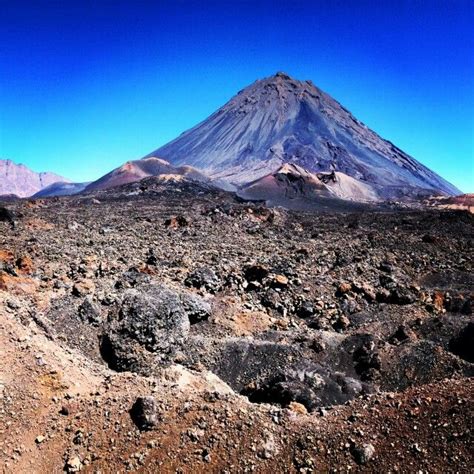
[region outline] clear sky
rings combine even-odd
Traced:
[[[0,0],[0,157],[26,164],[37,171],[54,171],[76,181],[93,180],[126,161],[144,156],[211,114],[247,84],[281,70],[298,79],[309,79],[334,97],[370,127],[466,192],[474,192],[474,0],[277,1],[135,0]]]

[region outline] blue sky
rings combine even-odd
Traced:
[[[247,84],[281,70],[299,79],[309,79],[334,97],[370,127],[466,192],[474,192],[474,47],[473,34],[474,4],[471,0],[351,1],[198,1],[46,0],[40,1],[0,0],[0,157],[26,164],[37,171],[51,170],[77,181],[95,179],[128,160],[140,158],[205,118]]]

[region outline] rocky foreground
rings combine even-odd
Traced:
[[[446,210],[320,214],[292,212],[240,201],[234,195],[198,183],[163,181],[152,178],[120,188],[77,197],[4,203],[0,211],[0,461],[3,472],[303,472],[472,472],[474,339],[473,304],[473,216],[467,212]]]

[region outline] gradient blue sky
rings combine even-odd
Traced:
[[[470,0],[352,1],[175,1],[67,0],[44,1],[0,0],[0,157],[26,164],[37,171],[51,170],[77,181],[95,179],[127,160],[140,158],[199,122],[249,83],[282,70],[299,79],[309,79],[333,96],[370,127],[465,191],[474,193],[474,43],[473,38],[474,2]]]

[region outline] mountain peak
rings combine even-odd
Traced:
[[[207,119],[171,142],[147,156],[161,156],[173,165],[190,164],[214,178],[225,180],[235,185],[240,186],[273,172],[284,163],[295,164],[312,173],[331,172],[341,172],[372,187],[382,199],[402,198],[424,194],[459,194],[457,189],[388,141],[383,139],[358,120],[344,107],[309,81],[298,81],[282,71],[272,76],[258,80],[241,91]]]
[[[276,78],[280,78],[286,80],[294,80],[289,75],[284,72],[280,71],[279,71],[273,76]]]
[[[237,113],[246,113],[251,109],[274,109],[273,120],[277,114],[280,121],[281,115],[288,111],[295,110],[300,107],[300,103],[317,100],[319,109],[325,104],[332,106],[338,105],[336,101],[332,100],[329,96],[319,89],[310,81],[301,81],[290,76],[283,72],[278,72],[271,76],[258,80],[241,91],[222,108],[229,109],[233,108]]]

